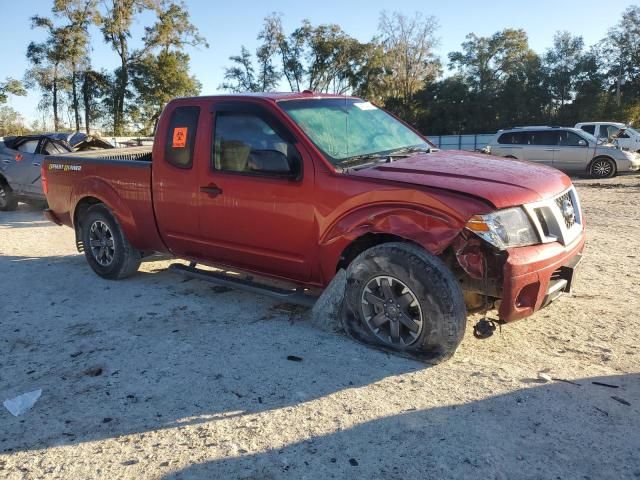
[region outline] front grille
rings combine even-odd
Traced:
[[[565,245],[567,245],[574,241],[580,234],[583,222],[579,199],[575,189],[572,187],[557,196],[534,203],[523,205],[533,223],[540,238],[543,244],[557,241]]]
[[[568,191],[562,195],[556,198],[555,202],[558,208],[563,219],[567,229],[571,229],[576,222],[576,208],[573,201],[572,197]]]

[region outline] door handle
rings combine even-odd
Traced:
[[[557,149],[545,149],[545,151],[553,152],[558,151]]]
[[[35,162],[31,165],[36,166],[40,166],[40,163],[37,163]]]
[[[218,195],[222,194],[222,189],[221,189],[217,186],[215,184],[211,184],[211,185],[200,187],[200,191],[204,193],[206,193],[210,196],[214,197]]]
[[[9,160],[3,160],[3,163],[8,164],[12,162]]]

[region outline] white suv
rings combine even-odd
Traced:
[[[624,150],[628,150],[640,153],[640,132],[622,123],[612,122],[583,122],[577,124],[575,127],[588,133],[605,142],[609,139],[614,138],[617,145]]]
[[[596,138],[581,129],[557,127],[540,126],[542,127],[521,127],[499,131],[489,144],[485,151],[493,155],[545,164],[570,173],[586,173],[595,178],[604,178],[613,176],[619,172],[640,170],[640,155],[634,152],[623,151],[613,146],[600,144]]]

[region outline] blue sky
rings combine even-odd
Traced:
[[[185,0],[193,21],[210,44],[210,49],[191,49],[191,70],[203,84],[202,94],[215,94],[222,80],[224,66],[229,64],[228,57],[238,53],[243,44],[253,51],[257,45],[256,36],[261,27],[263,18],[274,11],[283,12],[285,29],[290,32],[306,17],[314,24],[327,23],[339,23],[346,32],[362,41],[366,41],[376,34],[379,15],[382,10],[397,10],[407,14],[418,11],[437,18],[440,25],[437,35],[440,39],[438,54],[445,60],[448,52],[458,49],[466,34],[472,32],[481,35],[489,35],[504,28],[524,28],[528,33],[531,47],[539,53],[548,48],[556,31],[565,30],[584,37],[586,45],[598,42],[618,20],[625,9],[636,2],[606,2],[591,0],[540,0],[527,2],[508,0],[485,2],[466,0],[449,1],[401,0],[394,2],[375,0],[360,1],[326,0],[319,2],[307,2],[296,0],[272,0],[268,2],[249,0],[225,1]],[[30,29],[30,17],[35,14],[48,15],[53,0],[0,0],[2,15],[2,27],[0,31],[0,44],[3,53],[0,65],[0,81],[9,76],[21,79],[27,66],[25,55],[28,42],[44,38],[42,33]],[[99,31],[91,29],[94,67],[112,69],[117,65],[117,56],[103,41]],[[27,97],[12,97],[9,104],[23,114],[29,122],[40,117],[36,108],[38,100],[38,92],[30,92]],[[132,41],[134,45],[139,42],[143,26],[152,22],[149,18],[141,17],[134,28]]]

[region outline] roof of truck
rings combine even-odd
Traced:
[[[305,90],[302,92],[259,92],[237,93],[222,94],[196,97],[185,97],[188,98],[202,98],[207,99],[228,97],[243,98],[260,98],[274,101],[299,99],[322,98],[358,98],[348,95],[343,95],[314,92],[309,90]]]

